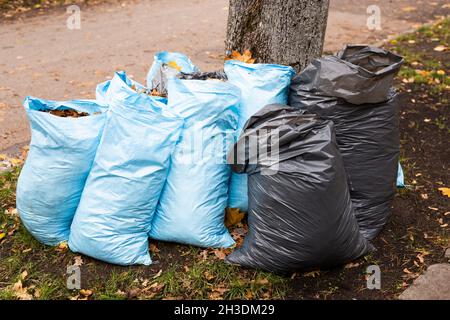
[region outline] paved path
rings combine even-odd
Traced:
[[[93,98],[96,84],[111,77],[114,71],[124,69],[137,80],[143,82],[154,53],[159,50],[172,50],[187,53],[203,70],[213,70],[221,67],[222,59],[218,56],[223,52],[228,0],[141,0],[124,5],[107,5],[95,6],[82,11],[82,29],[71,31],[66,28],[67,15],[61,12],[27,18],[21,21],[0,23],[0,153],[15,153],[29,141],[29,129],[21,103],[26,94],[49,99]],[[326,51],[336,51],[346,42],[375,43],[391,35],[410,30],[414,25],[434,19],[438,15],[448,14],[448,7],[443,6],[447,1],[439,0],[429,1],[399,0],[331,0],[331,6],[325,46]],[[380,5],[382,31],[370,31],[366,26],[368,4]]]

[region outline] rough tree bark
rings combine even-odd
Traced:
[[[250,50],[258,62],[283,64],[292,66],[298,71],[305,66],[313,59],[320,56],[322,52],[328,13],[329,0],[230,0],[226,46],[228,52],[235,50],[242,52],[246,49]]]

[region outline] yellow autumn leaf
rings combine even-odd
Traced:
[[[6,237],[6,233],[0,233],[0,241],[4,238]]]
[[[92,295],[93,293],[93,291],[88,289],[82,289],[78,292],[82,295],[86,297],[88,297]]]
[[[170,61],[167,63],[167,67],[168,66],[174,69],[175,69],[180,72],[181,72],[182,68],[182,67],[177,64],[176,61]]]
[[[446,187],[442,187],[437,189],[442,192],[442,194],[448,197],[450,197],[450,188]]]
[[[237,224],[237,223],[241,222],[244,217],[245,214],[238,209],[240,208],[226,208],[225,221],[225,223],[226,227],[230,227]]]
[[[436,73],[439,75],[445,75],[445,71],[443,70],[438,70]]]
[[[240,54],[238,51],[234,50],[232,51],[230,55],[225,58],[225,60],[237,60],[242,62],[251,64],[255,63],[256,59],[252,57],[250,50],[246,49],[243,54]]]
[[[57,251],[61,253],[63,253],[67,251],[68,249],[68,245],[67,241],[63,241],[65,242],[61,242],[56,248],[56,252]]]

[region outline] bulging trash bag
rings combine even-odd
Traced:
[[[172,157],[170,170],[157,209],[149,237],[160,240],[178,242],[204,247],[228,247],[235,244],[224,224],[224,215],[227,202],[228,185],[230,169],[226,161],[227,153],[234,143],[235,133],[238,123],[238,110],[240,91],[237,87],[226,82],[214,80],[183,80],[171,78],[168,84],[168,109],[177,113],[186,121],[179,141]]]
[[[71,227],[69,246],[71,250],[108,262],[121,265],[143,264],[147,265],[152,262],[148,250],[148,234],[159,196],[164,185],[171,156],[183,124],[183,120],[168,110],[165,104],[144,93],[138,93],[127,84],[125,73],[116,73],[107,92],[110,110],[107,123],[89,176]]]
[[[229,82],[237,86],[241,89],[241,99],[239,111],[239,123],[237,137],[250,116],[257,112],[266,105],[274,103],[286,104],[288,100],[288,92],[291,79],[295,73],[294,69],[288,66],[269,64],[249,64],[234,60],[230,60],[225,63],[224,69]],[[232,208],[238,208],[243,211],[247,211],[248,202],[247,189],[247,177],[233,172],[230,181],[230,186],[228,206]]]
[[[89,100],[78,100],[59,102],[27,97],[23,103],[30,123],[32,136],[28,156],[19,178],[17,188],[17,207],[22,221],[27,230],[37,239],[41,242],[48,245],[55,245],[68,239],[71,222],[77,208],[84,185],[92,164],[104,126],[106,117],[106,107]],[[85,114],[77,118],[54,115],[68,111],[73,110]]]
[[[154,57],[154,61],[147,75],[147,88],[154,89],[161,94],[166,95],[167,93],[167,81],[168,79],[177,75],[181,72],[186,73],[191,73],[198,72],[199,70],[186,55],[180,53],[174,52],[167,52],[163,51],[157,53]]]
[[[313,115],[304,114],[304,111],[284,105],[268,105],[249,119],[233,151],[238,161],[231,167],[234,171],[248,174],[249,198],[249,207],[248,216],[249,230],[241,248],[237,249],[226,258],[226,262],[280,273],[315,268],[326,268],[342,264],[364,255],[371,247],[360,233],[353,211],[343,163],[335,141],[333,125],[331,121],[322,120]],[[269,157],[251,150],[256,144],[260,150],[269,150]],[[245,141],[257,136],[256,143],[250,143],[244,148]]]
[[[372,47],[352,45],[346,47],[335,56],[326,56],[313,61],[293,79],[290,92],[290,104],[294,107],[302,109],[334,122],[337,140],[348,176],[351,196],[361,231],[367,239],[372,239],[379,233],[386,222],[390,212],[391,203],[395,193],[395,186],[398,169],[399,147],[398,110],[395,93],[392,87],[393,78],[399,70],[403,61],[401,57],[382,49]]]

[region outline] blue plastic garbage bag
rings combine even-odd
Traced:
[[[95,159],[71,227],[69,242],[70,249],[107,262],[122,265],[142,264],[147,265],[152,262],[148,250],[148,235],[156,206],[167,175],[170,159],[183,123],[182,119],[166,109],[166,105],[144,93],[138,93],[127,85],[125,72],[116,73],[107,92],[110,110],[107,123]]]
[[[41,242],[48,245],[55,245],[68,239],[70,226],[77,207],[101,137],[106,117],[106,107],[89,100],[79,100],[60,102],[39,99],[32,97],[27,97],[23,103],[30,123],[32,135],[28,157],[19,177],[17,188],[17,207],[22,221],[27,230],[37,239]],[[86,112],[91,115],[77,118],[69,117],[61,117],[42,111],[49,110],[63,110],[72,109],[81,112]]]
[[[228,150],[233,146],[238,120],[238,107],[240,96],[240,91],[237,87],[226,82],[211,80],[204,81],[198,80],[182,80],[173,78],[168,81],[168,108],[184,118],[185,124],[179,141],[172,157],[171,166],[167,181],[161,196],[149,236],[155,239],[189,244],[204,247],[228,247],[235,244],[224,224],[224,214],[227,203],[228,183],[231,170],[225,161]]]
[[[163,51],[157,53],[154,57],[154,61],[147,75],[147,87],[151,89],[155,89],[159,92],[163,94],[167,94],[167,80],[172,77],[175,76],[181,72],[185,73],[189,73],[198,72],[199,70],[186,55],[180,53],[174,52],[167,52]]]
[[[238,86],[241,90],[241,97],[239,121],[237,136],[239,136],[240,131],[251,116],[268,104],[287,104],[288,98],[288,92],[291,79],[295,73],[294,69],[288,66],[269,64],[249,64],[242,62],[233,60],[229,60],[225,64],[224,68],[229,82]],[[248,203],[247,176],[233,172],[231,176],[229,195],[228,206],[232,208],[238,208],[243,211],[247,211]]]
[[[400,163],[398,165],[398,171],[397,175],[396,186],[399,188],[403,188],[405,187],[404,180],[404,175],[403,170]]]

